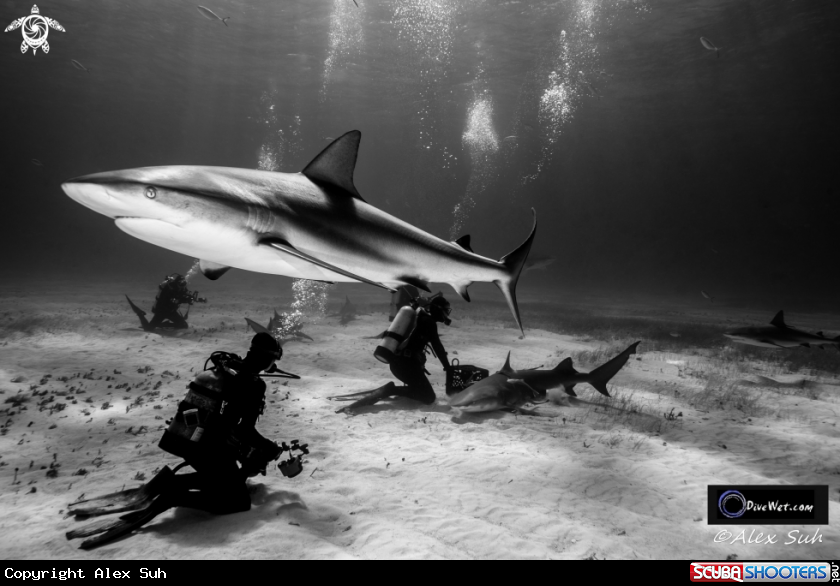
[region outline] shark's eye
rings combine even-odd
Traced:
[[[154,199],[156,196],[156,189],[150,186],[146,188],[145,192],[145,196],[150,199]]]

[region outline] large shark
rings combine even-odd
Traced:
[[[449,398],[448,406],[458,417],[464,412],[472,413],[493,411],[501,409],[519,409],[525,404],[545,400],[545,392],[535,389],[522,380],[512,379],[501,373],[496,373],[474,383],[462,391]]]
[[[833,338],[825,337],[822,332],[812,334],[786,325],[783,311],[779,311],[770,323],[771,327],[746,327],[733,330],[723,335],[737,343],[745,344],[762,347],[779,348],[788,348],[800,346],[809,347],[815,346],[821,348],[828,345],[834,346],[840,349],[840,336]]]
[[[510,351],[500,373],[513,379],[521,379],[533,388],[544,392],[550,389],[562,387],[568,395],[575,396],[574,386],[581,383],[588,383],[603,395],[610,396],[606,385],[628,361],[630,355],[636,353],[636,348],[640,342],[635,342],[618,355],[589,373],[580,372],[574,369],[572,359],[567,358],[559,363],[554,369],[546,370],[513,370],[510,365]]]
[[[234,168],[190,166],[150,167],[93,174],[69,180],[61,185],[68,197],[114,220],[121,230],[144,241],[199,259],[203,275],[215,280],[230,268],[322,281],[362,282],[392,290],[407,283],[429,292],[429,282],[448,283],[463,298],[469,302],[468,286],[474,282],[492,282],[501,290],[521,331],[522,327],[514,290],[536,234],[536,214],[530,236],[516,249],[498,261],[473,253],[466,235],[453,242],[444,241],[365,202],[352,182],[361,133],[353,130],[334,140],[299,173],[280,173]]]

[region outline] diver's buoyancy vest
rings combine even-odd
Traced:
[[[226,447],[232,431],[242,416],[238,402],[231,400],[230,394],[237,391],[233,376],[222,369],[211,369],[200,373],[189,383],[187,392],[159,443],[160,448],[174,455],[185,458],[193,457],[201,453],[215,452]]]

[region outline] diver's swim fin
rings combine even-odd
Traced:
[[[95,536],[82,542],[79,547],[84,550],[92,549],[99,546],[104,545],[141,527],[149,522],[158,515],[171,507],[170,501],[164,496],[159,496],[145,508],[126,514],[115,520],[103,520],[94,522],[85,527],[66,533],[67,539],[71,539],[80,537]]]
[[[393,382],[388,382],[383,386],[365,393],[353,403],[345,407],[338,409],[335,413],[349,413],[359,407],[370,406],[375,404],[379,401],[392,395],[396,386]],[[340,400],[349,401],[353,399],[349,396],[345,396],[346,398]],[[355,396],[359,396],[357,393]]]
[[[384,387],[379,388],[370,390],[366,390],[342,395],[332,396],[327,397],[328,400],[339,401],[351,401],[357,398],[361,397],[375,393],[379,391]]]
[[[75,502],[69,505],[69,513],[79,519],[140,509],[146,506],[167,487],[174,476],[175,472],[166,465],[162,470],[147,483],[137,488],[130,489]],[[181,469],[179,465],[176,470]]]

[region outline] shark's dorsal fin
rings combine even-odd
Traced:
[[[509,376],[515,372],[510,365],[510,358],[511,352],[509,351],[504,364],[502,368],[499,372],[507,376]]]
[[[249,326],[257,333],[271,333],[268,329],[248,318],[244,318]]]
[[[347,133],[336,139],[320,153],[303,169],[302,173],[314,182],[336,186],[350,194],[353,198],[364,201],[356,189],[352,179],[356,163],[361,135],[360,131],[355,130]]]
[[[785,324],[783,310],[780,310],[773,319],[770,323],[772,325],[779,328],[785,328],[789,327]]]
[[[824,332],[822,331],[818,331],[816,335],[820,337],[824,337]]]
[[[217,280],[232,267],[223,265],[209,261],[203,260],[199,260],[199,268],[204,276],[211,280]]]
[[[562,361],[553,369],[555,372],[574,371],[572,357],[568,357]]]
[[[464,235],[453,242],[465,250],[469,252],[474,253],[475,252],[471,249],[470,242],[470,235]]]

